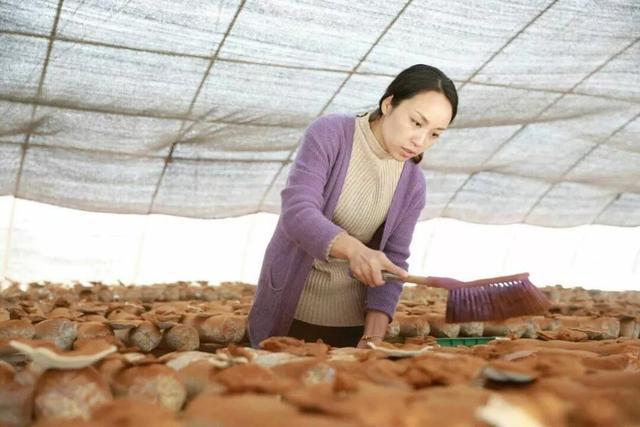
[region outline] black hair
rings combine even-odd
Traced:
[[[458,95],[453,81],[446,76],[442,71],[435,67],[423,64],[416,64],[400,72],[389,85],[384,94],[379,100],[378,107],[370,116],[371,121],[378,119],[382,116],[382,106],[383,100],[392,95],[391,105],[394,107],[398,105],[403,101],[424,92],[435,91],[443,94],[450,102],[452,110],[451,124],[456,116],[458,105]],[[423,155],[422,153],[412,158],[415,163],[419,163],[422,159]]]

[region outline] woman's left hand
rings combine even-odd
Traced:
[[[366,340],[361,339],[357,344],[357,348],[369,349],[370,348],[368,344],[370,342],[377,345],[378,344],[382,342],[384,340],[381,338],[374,338]]]
[[[377,344],[381,343],[384,339],[389,321],[389,319],[385,313],[377,310],[368,310],[365,317],[365,326],[362,339],[358,343],[357,348],[370,348],[366,343],[371,342]]]

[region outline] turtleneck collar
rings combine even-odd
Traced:
[[[364,115],[357,118],[358,125],[362,133],[367,144],[378,159],[394,159],[385,149],[381,142],[377,139],[372,130],[370,124],[370,118],[371,112]]]

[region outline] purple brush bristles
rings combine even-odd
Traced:
[[[541,291],[530,282],[528,278],[524,279],[493,283],[475,287],[463,287],[449,289],[445,320],[449,323],[461,323],[475,321],[504,320],[508,318],[526,315],[534,315],[544,313],[551,304]]]

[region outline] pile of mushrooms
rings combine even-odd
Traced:
[[[444,320],[445,295],[433,289],[405,287],[393,322],[388,326],[386,343],[370,344],[370,349],[333,348],[321,342],[305,342],[289,337],[270,337],[257,348],[248,347],[246,319],[255,287],[235,282],[212,288],[203,283],[158,284],[149,287],[109,286],[95,283],[66,286],[58,284],[11,285],[0,292],[0,426],[101,426],[130,425],[187,426],[216,425],[232,426],[289,424],[311,426],[407,426],[418,425],[539,426],[640,425],[640,348],[639,329],[640,292],[608,293],[550,287],[543,289],[555,303],[550,315],[510,319],[506,321],[447,324]],[[469,347],[439,347],[436,337],[500,336],[486,344]]]

